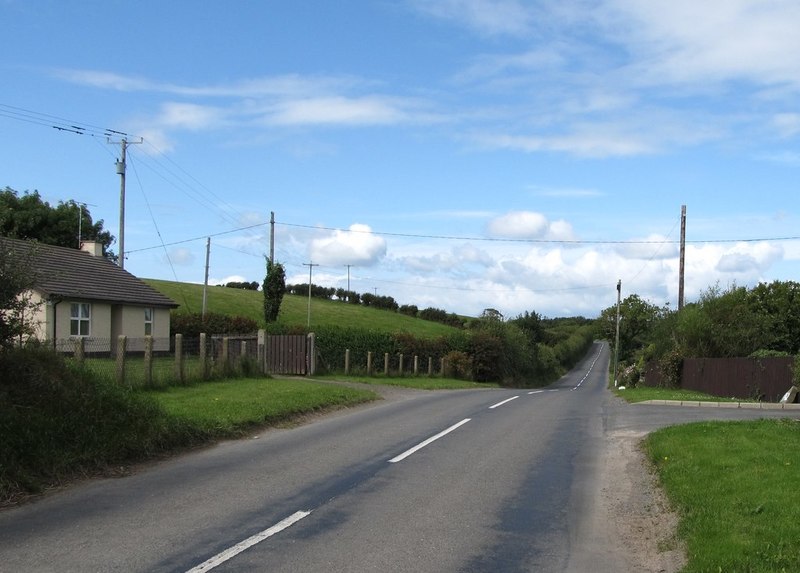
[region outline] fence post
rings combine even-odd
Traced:
[[[74,357],[76,361],[79,365],[84,363],[85,355],[85,338],[80,337],[74,340],[75,347],[74,348]]]
[[[182,384],[184,380],[183,371],[184,373],[183,364],[183,351],[182,334],[179,333],[175,335],[175,358],[174,373],[178,383]]]
[[[313,332],[308,334],[307,339],[308,337],[308,353],[307,357],[308,363],[308,375],[313,376],[316,371],[316,352],[315,339],[315,335]]]
[[[221,352],[222,354],[221,358],[223,375],[226,376],[229,374],[230,367],[229,358],[229,339],[226,335],[222,339],[222,348]]]
[[[384,357],[384,375],[388,376],[389,372],[389,354],[385,352]]]
[[[433,374],[433,361],[432,357],[429,356],[428,359],[428,375],[430,378]]]
[[[261,374],[266,374],[266,331],[263,329],[259,329],[258,332],[257,349],[258,369]]]
[[[399,372],[399,376],[402,377],[404,372],[404,358],[402,353],[400,354],[399,355],[399,366],[398,370]]]
[[[125,382],[125,357],[127,337],[124,335],[119,335],[117,339],[116,356],[116,379],[118,384],[123,385]]]
[[[350,349],[346,349],[345,352],[345,375],[349,375],[350,371]]]
[[[199,357],[201,372],[201,379],[203,380],[207,379],[208,375],[207,350],[206,333],[200,333],[199,338]]]
[[[413,372],[414,376],[418,376],[419,364],[419,359],[417,355],[414,355],[413,360]]]
[[[247,341],[243,340],[240,342],[239,357],[238,355],[239,361],[238,359],[239,370],[242,371],[243,365],[247,359]]]
[[[372,367],[373,353],[372,351],[368,351],[367,356],[367,375],[370,376],[372,375]]]
[[[144,383],[146,387],[152,386],[152,372],[153,350],[153,337],[148,335],[149,336],[145,336],[144,345]]]
[[[446,360],[443,356],[440,361],[440,376],[445,377]]]

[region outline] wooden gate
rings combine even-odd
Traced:
[[[266,340],[266,372],[272,374],[281,374],[304,375],[308,374],[308,337],[304,335],[267,335]]]

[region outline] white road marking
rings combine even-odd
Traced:
[[[514,396],[512,397],[507,399],[500,402],[489,407],[489,409],[494,409],[507,403],[518,398],[520,396]]]
[[[470,418],[466,418],[443,431],[429,438],[403,453],[389,460],[389,463],[396,463],[401,461],[428,445],[458,428],[470,421]]]
[[[251,547],[284,530],[309,515],[311,511],[299,511],[273,526],[259,533],[252,536],[220,553],[201,564],[189,570],[187,573],[203,573],[209,571]]]
[[[528,395],[539,394],[537,393],[542,393],[545,391],[543,390],[538,390],[529,392],[528,391]]]

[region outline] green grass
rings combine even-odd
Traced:
[[[311,298],[311,327],[342,325],[360,327],[383,332],[407,332],[423,338],[435,338],[455,331],[454,327],[412,317],[395,312],[348,304],[337,301]],[[252,291],[215,286],[208,286],[207,312],[243,316],[256,320],[263,328],[263,294],[259,291]],[[145,282],[181,305],[175,312],[180,313],[201,312],[203,285],[144,278]],[[286,295],[282,302],[278,323],[287,326],[307,325],[308,298],[295,295]]]
[[[374,392],[300,380],[244,378],[213,382],[209,382],[187,387],[172,387],[165,390],[146,391],[169,415],[187,423],[192,427],[217,437],[236,436],[251,427],[262,425],[274,425],[288,421],[300,415],[367,402],[379,398]]]
[[[800,442],[800,423],[792,420],[760,420],[751,422],[705,422],[666,428],[652,434],[645,440],[645,449],[655,465],[669,497],[680,513],[679,535],[686,543],[689,560],[684,572],[750,572],[800,572],[800,509],[794,488],[800,481],[800,449],[793,447]]]
[[[323,380],[332,380],[367,384],[396,386],[422,390],[449,390],[464,389],[487,388],[499,388],[500,386],[494,383],[480,383],[447,378],[425,377],[406,377],[331,375],[325,376],[316,376],[315,378]]]
[[[720,402],[744,402],[748,400],[717,397],[694,391],[689,390],[662,388],[636,387],[623,390],[614,389],[615,394],[623,398],[628,402],[633,403],[651,400],[703,401]]]

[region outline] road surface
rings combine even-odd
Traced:
[[[598,342],[578,367],[551,387],[534,390],[485,389],[447,392],[407,392],[401,397],[317,420],[298,428],[267,431],[149,466],[126,478],[91,480],[23,506],[0,512],[0,571],[27,572],[113,571],[170,572],[296,571],[311,572],[413,571],[417,572],[632,571],[627,548],[613,539],[596,501],[609,481],[603,457],[611,436],[621,432],[643,432],[672,423],[715,417],[737,419],[777,413],[625,405],[606,389],[609,347]]]

